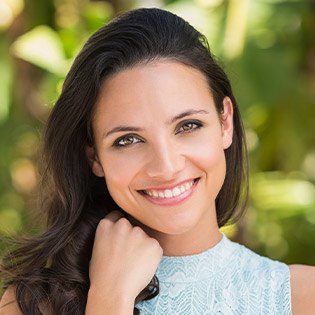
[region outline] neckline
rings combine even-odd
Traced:
[[[163,256],[157,269],[156,274],[161,283],[188,283],[207,280],[215,275],[222,268],[228,264],[232,255],[234,248],[231,241],[220,231],[222,237],[220,241],[210,248],[200,253],[196,254],[180,256]]]

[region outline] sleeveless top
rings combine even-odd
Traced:
[[[150,300],[140,302],[135,305],[140,311],[141,315],[221,315],[291,315],[291,295],[289,267],[284,263],[258,255],[244,246],[230,240],[222,232],[222,238],[215,246],[201,253],[188,256],[163,256],[156,272],[160,285],[160,291],[158,295]]]

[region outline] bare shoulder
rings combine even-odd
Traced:
[[[0,301],[0,315],[22,315],[22,313],[16,301],[15,289],[13,288],[8,288],[4,293]]]
[[[289,265],[290,272],[291,284],[291,289],[292,309],[293,315],[311,315],[315,314],[315,267],[306,265]]]

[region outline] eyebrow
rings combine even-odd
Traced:
[[[114,133],[123,132],[136,132],[143,131],[144,129],[139,127],[133,126],[121,125],[112,129],[106,133],[104,133],[103,138],[105,138]],[[177,115],[168,121],[167,120],[166,125],[169,125],[175,122],[180,119],[185,118],[183,117],[189,116],[195,114],[209,114],[209,112],[204,110],[188,110],[184,112]]]
[[[187,111],[186,111],[177,115],[167,122],[166,124],[170,125],[171,124],[178,120],[183,118],[187,116],[189,116],[195,114],[208,114],[210,113],[204,110],[189,110]]]

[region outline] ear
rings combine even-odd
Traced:
[[[226,96],[223,101],[223,112],[220,116],[222,132],[223,148],[225,149],[229,148],[232,143],[233,135],[233,104],[230,98]]]
[[[98,158],[95,148],[91,146],[87,146],[85,150],[86,154],[87,157],[93,173],[97,176],[99,177],[103,177],[105,176],[104,173],[103,168]]]

